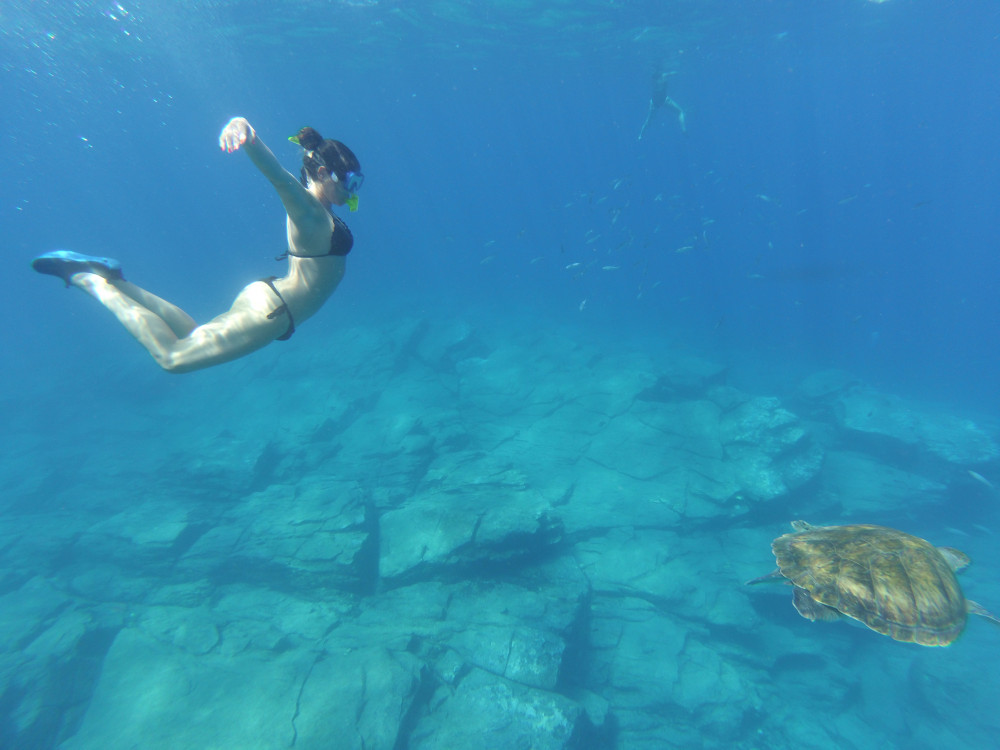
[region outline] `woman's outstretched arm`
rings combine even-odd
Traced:
[[[220,147],[229,154],[243,147],[250,159],[275,188],[291,221],[298,226],[313,221],[321,223],[324,228],[328,225],[329,220],[326,212],[321,205],[301,184],[294,176],[281,166],[277,159],[244,117],[237,117],[230,120],[223,129],[219,138]]]

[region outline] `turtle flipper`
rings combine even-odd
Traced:
[[[793,603],[795,608],[803,617],[812,621],[835,621],[840,619],[841,615],[839,611],[832,607],[823,604],[813,599],[807,591],[800,587],[794,587]]]
[[[966,601],[968,613],[978,615],[1000,626],[1000,618],[997,617],[977,603],[967,599]]]
[[[953,571],[957,572],[967,567],[970,563],[970,558],[962,551],[952,547],[945,546],[941,546],[936,548],[942,555]]]
[[[743,585],[752,585],[762,583],[773,583],[777,582],[788,583],[787,578],[782,574],[780,570],[776,569],[768,574],[746,581]]]

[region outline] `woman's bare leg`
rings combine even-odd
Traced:
[[[135,339],[144,346],[158,363],[166,369],[170,355],[180,338],[164,319],[123,292],[113,283],[96,274],[90,273],[77,273],[72,276],[70,283],[91,295],[112,312]]]
[[[183,338],[192,332],[197,325],[193,318],[177,306],[125,280],[111,280],[110,283],[126,295],[157,316],[171,329],[177,338]]]
[[[76,273],[70,279],[70,283],[88,293],[111,311],[129,332],[150,354],[164,370],[179,373],[201,369],[235,359],[265,346],[286,330],[288,323],[286,316],[267,317],[274,311],[276,303],[268,287],[258,283],[251,284],[242,291],[229,311],[200,326],[194,326],[194,321],[179,308],[132,284],[118,280],[109,281],[96,273]],[[150,302],[154,309],[145,306],[140,300]]]

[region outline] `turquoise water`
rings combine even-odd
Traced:
[[[1000,612],[1000,424],[995,384],[1000,167],[996,149],[999,10],[986,1],[949,6],[915,0],[811,2],[325,2],[61,3],[14,1],[0,7],[0,211],[8,263],[0,457],[0,748],[587,748],[996,747],[999,682],[990,668],[1000,629],[978,617],[945,649],[896,642],[849,619],[812,623],[796,614],[788,587],[742,585],[775,567],[769,543],[798,518],[817,524],[877,523],[966,551],[973,562],[959,577],[967,597]],[[180,305],[200,322],[220,313],[250,280],[283,272],[284,215],[272,189],[242,154],[221,154],[216,136],[232,116],[244,114],[293,174],[301,154],[284,139],[307,123],[353,148],[366,176],[358,213],[341,212],[356,238],[342,286],[293,337],[233,363],[183,376],[166,375],[97,303],[28,267],[33,255],[58,247],[119,258],[129,279]],[[659,73],[673,103],[649,110]]]

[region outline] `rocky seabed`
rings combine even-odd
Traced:
[[[979,621],[950,649],[919,649],[843,623],[816,625],[796,616],[784,587],[747,589],[742,583],[773,568],[768,542],[796,518],[826,522],[900,519],[991,489],[975,477],[1000,476],[1000,453],[993,428],[877,390],[841,372],[818,372],[783,396],[745,393],[729,384],[727,368],[687,353],[605,349],[567,333],[498,331],[464,322],[414,319],[395,326],[345,329],[323,348],[233,364],[227,372],[174,381],[154,397],[113,406],[84,432],[69,413],[62,439],[43,446],[25,426],[12,425],[2,470],[4,521],[0,535],[0,746],[29,749],[325,748],[491,750],[886,747],[904,737],[913,748],[972,747],[1000,734],[995,706],[1000,682],[983,678],[975,660],[1000,645],[1000,634]],[[984,604],[1000,605],[1000,589],[970,575]]]

